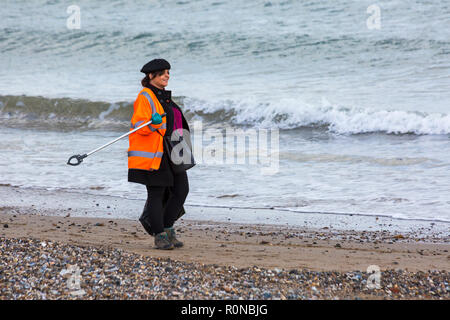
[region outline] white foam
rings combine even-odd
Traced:
[[[112,104],[111,104],[107,110],[100,113],[99,118],[100,120],[104,120],[106,116],[110,114],[114,111],[120,108],[121,106],[118,104],[114,103]]]
[[[239,102],[227,101],[210,102],[187,98],[184,102],[185,108],[191,111],[211,114],[222,111],[235,113],[237,115],[223,121],[230,121],[235,124],[252,125],[266,127],[276,126],[281,129],[289,129],[307,126],[327,125],[330,131],[342,134],[354,134],[376,132],[383,132],[397,134],[411,133],[429,135],[450,134],[450,115],[438,113],[423,113],[410,111],[388,110],[377,110],[369,108],[345,107],[332,105],[326,100],[322,101],[322,105],[316,106],[303,102],[299,99],[281,99],[276,102],[262,102],[250,97]]]

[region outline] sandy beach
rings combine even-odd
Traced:
[[[447,270],[450,263],[450,244],[446,243],[421,242],[409,235],[371,232],[331,231],[330,229],[314,230],[303,228],[289,228],[271,225],[256,225],[256,226],[199,221],[182,220],[175,226],[179,237],[185,244],[184,248],[168,251],[154,249],[153,238],[144,231],[139,222],[123,219],[86,218],[14,214],[6,208],[1,208],[0,221],[0,236],[8,238],[30,238],[87,246],[97,246],[105,248],[115,248],[145,256],[167,258],[184,261],[227,266],[246,267],[258,266],[266,268],[307,269],[318,271],[366,271],[369,265],[378,265],[381,270],[396,269],[400,268],[408,271]]]
[[[427,222],[429,228],[413,228],[409,231],[396,232],[392,230],[341,230],[329,227],[307,226],[309,227],[189,220],[187,214],[177,222],[176,229],[179,237],[185,244],[183,248],[167,251],[155,249],[152,237],[145,233],[139,222],[131,219],[103,218],[92,218],[76,216],[79,210],[73,203],[63,211],[24,205],[20,206],[4,206],[0,208],[0,237],[3,247],[11,246],[11,241],[33,244],[25,254],[38,250],[69,246],[75,250],[88,250],[88,261],[81,255],[74,255],[70,263],[86,267],[92,264],[92,252],[115,252],[113,256],[131,255],[135,261],[158,261],[168,266],[177,263],[181,269],[176,274],[203,270],[199,279],[205,279],[205,273],[218,279],[225,271],[234,273],[234,278],[227,277],[218,287],[186,292],[176,284],[169,290],[173,295],[120,295],[115,298],[164,298],[208,299],[212,298],[277,299],[330,299],[431,298],[450,299],[449,270],[450,260],[448,234],[442,226]],[[277,277],[279,282],[253,286],[260,289],[259,294],[244,288],[238,289],[247,271],[258,279]],[[367,289],[368,266],[378,266],[381,273],[381,287],[377,289]],[[25,295],[8,291],[6,282],[2,281],[2,298],[42,298],[41,296]],[[4,278],[7,273],[6,256],[14,260],[14,251],[4,249],[1,270]],[[44,298],[75,298],[68,293],[62,294],[60,289],[58,294],[46,294]],[[115,296],[92,293],[81,298],[109,298]],[[33,191],[25,192],[21,190],[22,200],[28,196],[36,196]],[[97,210],[102,197],[98,197],[98,203],[93,202],[92,207]],[[3,192],[15,192],[15,188],[3,187]],[[309,275],[302,281],[292,281],[305,274]],[[15,250],[28,247],[15,243]],[[64,262],[55,263],[61,272]],[[170,278],[172,272],[163,272],[165,277]],[[48,260],[35,263],[48,265]],[[290,290],[297,290],[295,294],[289,294]],[[115,263],[113,259],[110,263],[112,269]],[[83,276],[88,277],[86,271]]]

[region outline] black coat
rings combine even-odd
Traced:
[[[173,186],[173,173],[171,169],[166,149],[165,147],[159,170],[150,171],[138,169],[128,169],[128,181],[142,184],[150,186],[166,186],[168,187]],[[190,131],[189,130],[189,126],[180,108],[171,98],[171,91],[166,90],[162,90],[150,85],[150,88],[158,99],[166,114],[167,127],[165,135],[170,137],[173,131],[174,120],[174,116],[172,107],[176,107],[182,114],[183,129]]]

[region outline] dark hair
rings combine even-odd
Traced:
[[[156,76],[160,76],[164,74],[165,70],[160,70],[158,71],[157,71],[147,74],[146,75],[141,81],[142,86],[145,87],[150,88],[150,80]]]

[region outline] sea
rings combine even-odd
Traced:
[[[19,188],[114,196],[119,199],[146,200],[145,186],[127,182],[127,137],[89,156],[78,166],[66,165],[71,155],[88,153],[129,131],[134,102],[141,88],[141,66],[155,58],[165,58],[172,65],[168,88],[191,125],[197,165],[188,171],[190,188],[185,206],[249,208],[283,210],[293,216],[304,213],[384,216],[399,219],[450,222],[450,2],[446,0],[367,0],[261,1],[179,0],[43,1],[2,0],[0,15],[0,185]],[[249,137],[244,145],[237,139],[226,147],[237,147],[231,162],[221,150],[227,140],[227,132]],[[262,170],[269,165],[260,154],[267,154],[276,169],[269,172]],[[264,132],[267,136],[267,150],[262,151]],[[256,145],[249,140],[255,135],[260,140]],[[214,220],[214,216],[205,212],[205,218]]]

